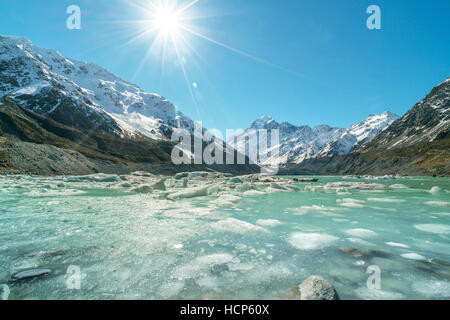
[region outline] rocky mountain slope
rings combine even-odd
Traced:
[[[379,115],[371,115],[361,123],[351,126],[339,137],[323,148],[315,157],[335,157],[335,156],[348,154],[370,140],[387,127],[400,118],[400,117],[388,111],[387,111]]]
[[[287,122],[279,123],[269,116],[264,116],[255,121],[250,127],[241,134],[230,139],[229,144],[239,150],[244,150],[246,143],[245,137],[252,133],[262,129],[268,130],[278,129],[280,138],[279,151],[279,155],[270,157],[263,163],[264,165],[277,163],[282,164],[299,164],[308,159],[320,157],[332,157],[349,153],[353,149],[372,138],[379,132],[397,120],[399,117],[389,112],[386,112],[380,115],[372,115],[359,124],[354,125],[347,129],[341,128],[333,128],[327,125],[322,125],[312,128],[308,126],[296,126]],[[255,144],[248,149],[247,155],[256,153],[255,150],[258,150],[259,146]]]
[[[0,173],[29,173],[41,175],[73,175],[97,173],[130,173],[134,171],[145,171],[161,174],[171,174],[188,171],[216,171],[237,174],[255,173],[259,171],[259,167],[250,165],[174,165],[171,160],[171,153],[174,146],[172,142],[164,140],[155,140],[144,136],[134,137],[119,137],[109,134],[94,132],[86,132],[67,126],[45,116],[40,115],[19,105],[11,99],[7,98],[0,104]]]
[[[132,137],[138,135],[142,135],[155,139],[169,138],[174,127],[180,127],[193,131],[193,121],[178,111],[170,101],[156,94],[144,92],[138,87],[117,77],[95,64],[82,62],[66,58],[57,51],[39,48],[25,38],[9,37],[0,36],[0,98],[6,96],[10,97],[23,106],[37,113],[48,117],[63,124],[82,130],[89,130],[124,137]]]
[[[430,175],[450,176],[450,77],[433,88],[429,94],[402,117],[381,132],[372,139],[364,143],[347,155],[339,156],[332,158],[320,157],[306,161],[299,165],[288,165],[283,168],[282,173],[309,174],[372,174],[376,175],[385,174]]]
[[[65,174],[106,170],[125,172],[137,168],[153,170],[153,166],[164,166],[164,172],[172,172],[210,169],[236,174],[257,172],[258,167],[246,165],[236,166],[172,165],[171,155],[174,145],[170,140],[174,128],[182,128],[194,134],[194,122],[179,111],[170,101],[156,94],[145,92],[135,85],[123,80],[94,64],[68,59],[56,51],[39,48],[24,38],[0,36],[0,135],[5,142],[0,146],[4,158],[1,166],[5,170],[17,170],[21,172],[33,172],[37,174]],[[71,156],[78,154],[84,156],[71,159],[79,166],[61,166],[62,163],[71,164],[70,157],[66,159],[67,154]],[[53,159],[35,158],[36,152]],[[222,142],[214,139],[215,144],[223,147]],[[203,149],[211,142],[204,142]],[[191,154],[193,150],[184,150]]]

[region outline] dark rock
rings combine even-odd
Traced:
[[[323,278],[319,276],[312,276],[308,278],[298,286],[298,300],[340,300],[339,296],[333,285]]]

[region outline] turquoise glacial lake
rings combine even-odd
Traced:
[[[219,191],[200,196],[173,200],[166,198],[176,181],[167,181],[168,192],[145,192],[135,187],[145,183],[145,177],[100,175],[95,177],[56,177],[0,176],[0,283],[9,286],[9,299],[286,299],[293,288],[312,275],[320,275],[332,283],[342,299],[450,299],[450,180],[446,178],[416,177],[396,178],[319,177],[319,183],[292,182],[296,190],[278,190],[261,186],[252,191],[236,191],[229,182],[199,181],[196,186],[209,183],[218,185]],[[10,278],[19,271],[49,268],[50,275],[14,281]],[[368,285],[374,265],[378,270],[379,288]]]

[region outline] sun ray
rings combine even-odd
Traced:
[[[241,55],[251,59],[257,62],[268,65],[269,66],[274,67],[286,72],[299,76],[304,77],[304,75],[284,67],[280,66],[262,58],[253,55],[239,49],[235,48],[213,39],[207,36],[193,30],[189,28],[184,25],[181,25],[180,27],[190,33],[198,37],[208,41],[233,52]]]
[[[197,114],[199,118],[201,120],[199,108],[195,97],[191,87],[191,84],[182,60],[181,57],[176,41],[175,42],[172,36],[172,41],[175,49],[178,60],[179,63],[183,73],[185,81],[189,91],[195,107],[196,109]]]

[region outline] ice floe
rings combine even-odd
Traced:
[[[235,233],[246,234],[252,232],[263,232],[267,230],[263,228],[244,221],[233,218],[229,218],[211,224],[212,228],[218,231],[225,232],[231,232]]]
[[[410,248],[409,246],[401,243],[391,242],[386,242],[387,245],[393,247],[406,248]]]
[[[449,225],[437,224],[417,224],[419,225],[415,225],[414,227],[419,230],[431,233],[442,234],[450,234],[450,227]]]
[[[427,205],[441,207],[450,207],[450,202],[440,201],[429,201],[424,203]]]
[[[278,226],[282,224],[279,220],[273,219],[260,219],[256,221],[256,224],[263,226],[272,227]]]
[[[290,235],[289,242],[296,248],[302,250],[313,250],[323,248],[331,245],[340,238],[327,234],[315,233],[306,233],[298,232]]]
[[[426,257],[423,256],[419,254],[415,253],[404,253],[406,254],[401,254],[401,258],[402,257],[406,259],[415,260],[426,260]]]
[[[375,232],[371,230],[359,228],[355,228],[357,229],[350,229],[345,231],[345,233],[355,237],[368,238],[373,237],[377,235],[376,232]]]
[[[420,281],[413,283],[412,288],[417,292],[427,297],[432,298],[443,298],[450,299],[450,282],[448,281],[426,280],[424,281]]]

